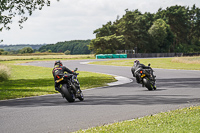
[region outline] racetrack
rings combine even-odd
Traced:
[[[101,87],[83,91],[85,99],[82,103],[77,100],[73,103],[69,103],[58,94],[42,96],[20,99],[0,101],[0,133],[41,133],[70,132],[95,126],[126,120],[132,119],[179,108],[195,105],[200,105],[200,71],[176,70],[154,69],[157,80],[157,91],[148,91],[147,89],[136,83],[131,74],[130,67],[106,66],[90,65],[83,63],[95,60],[78,60],[70,61],[63,61],[64,65],[71,69],[78,67],[80,71],[87,71],[104,73],[117,75],[133,79],[133,82],[121,85],[106,87]],[[49,61],[45,62],[35,62],[24,64],[22,65],[31,65],[49,67],[53,68],[54,61]]]

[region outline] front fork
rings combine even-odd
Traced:
[[[73,91],[73,95],[74,93],[75,97],[79,97],[81,90],[80,91],[80,86],[77,86],[77,88],[74,84],[76,83],[73,84],[72,82],[74,81],[69,81],[69,84]]]
[[[69,80],[68,82],[69,86],[73,89],[76,94],[77,90],[77,89],[73,83]]]

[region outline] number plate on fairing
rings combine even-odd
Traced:
[[[57,83],[63,80],[63,78],[56,80]]]
[[[142,74],[141,77],[142,78],[146,76],[145,74]]]

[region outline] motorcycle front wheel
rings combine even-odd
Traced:
[[[78,98],[81,102],[82,101],[84,100],[84,97],[82,92],[81,90],[80,95]]]
[[[143,83],[148,90],[151,91],[149,90],[154,90],[154,87],[150,82],[148,78],[143,78]]]

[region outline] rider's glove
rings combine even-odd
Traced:
[[[74,75],[79,75],[79,73],[74,73]]]

